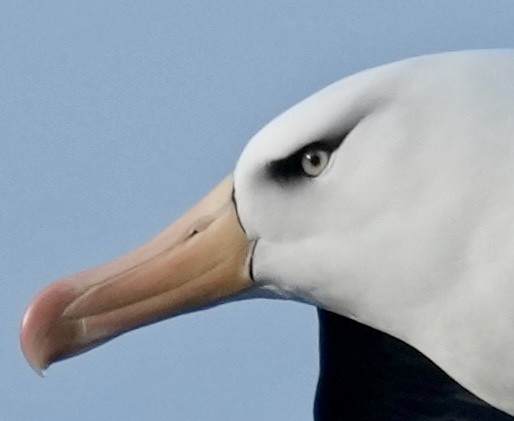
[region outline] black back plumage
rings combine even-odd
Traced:
[[[512,421],[514,418],[492,407],[469,392],[452,379],[428,358],[407,344],[391,336],[349,319],[323,310],[319,310],[320,332],[320,375],[317,389],[314,412],[316,421],[370,420],[405,421],[429,420],[460,421]]]

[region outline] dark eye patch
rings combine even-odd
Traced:
[[[314,150],[322,150],[331,153],[341,145],[346,136],[343,136],[337,139],[317,141],[304,146],[286,157],[281,159],[272,161],[267,164],[267,173],[269,177],[280,183],[287,183],[299,181],[304,178],[308,178],[305,174],[302,167],[302,158],[307,151]]]

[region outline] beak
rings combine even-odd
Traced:
[[[251,288],[252,284],[249,272],[249,263],[252,246],[240,225],[232,198],[233,183],[230,177],[224,181],[187,213],[153,240],[129,254],[104,266],[95,268],[67,277],[52,284],[42,291],[29,306],[23,318],[20,338],[22,351],[32,367],[40,373],[52,363],[86,351],[130,330],[171,317],[215,304]]]

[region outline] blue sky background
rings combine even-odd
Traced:
[[[317,322],[314,308],[293,303],[259,301],[238,303],[170,320],[126,335],[83,356],[53,366],[44,380],[32,372],[19,351],[18,330],[23,311],[36,292],[55,278],[112,259],[143,242],[165,227],[230,172],[245,143],[260,127],[284,109],[331,82],[359,70],[412,55],[458,49],[514,46],[514,2],[508,1],[235,1],[50,1],[4,1],[0,8],[0,420],[175,420],[300,421],[312,419],[311,410],[317,374]]]

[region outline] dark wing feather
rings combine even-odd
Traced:
[[[316,421],[371,420],[403,421],[407,420],[498,421],[512,421],[514,418],[492,407],[469,392],[453,380],[429,359],[419,352],[405,343],[379,331],[346,318],[323,310],[319,310],[320,332],[320,375],[317,389],[314,412]]]

